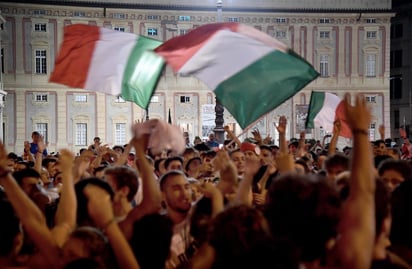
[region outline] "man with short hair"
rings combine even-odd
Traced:
[[[347,171],[349,168],[349,159],[347,156],[340,153],[336,153],[327,157],[323,164],[326,172],[327,179],[334,185],[335,181],[336,176],[342,172]]]
[[[217,148],[219,147],[219,143],[215,140],[215,135],[213,132],[209,134],[208,139],[206,142],[207,146],[209,146],[212,150],[213,148]]]
[[[98,150],[101,144],[101,140],[100,137],[94,137],[93,142],[94,143],[87,148],[90,150],[96,155],[98,154]]]
[[[178,170],[183,171],[183,159],[179,156],[171,156],[173,157],[168,157],[165,161],[164,166],[166,170],[167,171],[174,170]]]
[[[192,203],[192,195],[189,181],[184,173],[178,170],[170,170],[163,175],[160,179],[160,188],[162,195],[162,197],[166,207],[166,213],[174,223],[174,232],[171,245],[171,254],[168,263],[169,267],[174,268],[180,263],[186,262],[188,258],[186,255],[186,250],[190,249],[193,239],[190,233],[190,222]]]
[[[132,209],[132,202],[137,192],[139,184],[138,179],[137,173],[129,167],[125,166],[117,166],[113,167],[106,168],[104,172],[105,176],[104,177],[106,181],[112,188],[115,194],[113,201],[113,205],[115,217],[119,219],[119,220],[123,220]]]

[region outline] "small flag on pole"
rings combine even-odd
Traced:
[[[352,133],[350,128],[346,121],[344,111],[343,100],[334,94],[330,93],[312,91],[308,112],[308,115],[306,121],[306,128],[310,128],[321,127],[327,132],[333,132],[334,124],[335,120],[340,120],[341,124],[341,129],[340,136],[348,138],[352,138]]]

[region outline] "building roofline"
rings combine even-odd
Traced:
[[[21,0],[7,1],[2,0],[3,3],[20,3],[31,4],[63,6],[91,7],[121,9],[136,9],[159,10],[176,10],[207,11],[216,11],[216,7],[206,6],[173,5],[149,4],[136,4],[113,2],[107,2],[103,3],[98,1],[81,1],[47,0]],[[307,8],[256,8],[238,7],[240,8],[232,7],[224,7],[224,10],[228,12],[237,12],[278,13],[390,13],[394,11],[390,9],[353,9],[347,8],[343,9],[341,8],[337,9]]]

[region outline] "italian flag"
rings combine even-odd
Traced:
[[[319,75],[310,64],[287,48],[287,46],[268,35],[252,27],[236,23],[215,23],[201,26],[191,31],[186,35],[173,38],[156,48],[155,52],[162,56],[175,72],[185,76],[193,75],[205,83],[209,88],[213,90],[217,98],[221,103],[232,115],[243,129],[261,117],[286,101]]]
[[[351,131],[346,121],[345,117],[343,100],[334,94],[325,92],[319,92],[313,91],[311,96],[306,123],[306,128],[310,128],[321,127],[327,132],[333,132],[334,123],[337,119],[341,121],[341,129],[340,136],[348,138],[352,137]]]
[[[50,82],[60,83],[72,87],[101,92],[122,97],[123,99],[134,102],[142,108],[146,108],[155,89],[164,64],[164,60],[151,51],[162,43],[159,41],[129,33],[125,33],[91,25],[75,24],[64,27],[64,38],[50,78]]]

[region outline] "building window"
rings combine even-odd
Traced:
[[[156,28],[148,28],[147,33],[149,36],[157,36],[158,34],[158,32]]]
[[[48,140],[48,124],[46,123],[36,123],[35,127],[36,129],[44,139],[44,142],[47,142]]]
[[[401,99],[402,97],[402,75],[397,75],[390,78],[390,99]]]
[[[402,57],[403,51],[401,50],[390,51],[390,68],[395,68],[402,67]]]
[[[147,20],[159,20],[160,18],[160,16],[158,15],[147,15]]]
[[[151,103],[158,103],[159,101],[159,96],[157,95],[153,95],[151,98]]]
[[[394,110],[394,128],[400,128],[400,111],[398,110]]]
[[[277,39],[286,39],[286,31],[276,31],[275,36]]]
[[[46,23],[36,23],[34,26],[34,31],[39,32],[44,32],[48,31],[45,29],[47,29],[46,27]]]
[[[400,38],[403,36],[403,24],[392,24],[391,27],[391,39]]]
[[[329,24],[330,23],[330,19],[328,18],[320,18],[319,21],[320,24]]]
[[[75,102],[77,102],[86,103],[87,101],[87,95],[83,95],[77,94],[75,96]]]
[[[33,15],[46,15],[46,11],[44,10],[40,10],[36,9],[38,10],[33,10]]]
[[[370,141],[374,141],[375,139],[375,135],[376,123],[370,123],[369,128],[369,137]]]
[[[180,29],[179,32],[180,35],[184,35],[188,33],[190,31],[187,29]]]
[[[366,21],[366,23],[371,24],[375,24],[376,22],[376,18],[367,18]]]
[[[228,20],[228,22],[239,22],[239,18],[237,17],[229,17]]]
[[[125,103],[126,102],[121,96],[117,96],[115,100],[115,103]]]
[[[85,15],[85,12],[81,11],[75,11],[73,14],[74,17],[85,17],[86,13]]]
[[[46,50],[40,49],[42,50],[35,50],[35,70],[36,74],[47,74],[47,65]]]
[[[376,77],[376,55],[374,54],[367,54],[366,57],[366,76],[369,77]]]
[[[319,34],[320,39],[329,39],[330,37],[330,31],[321,31],[319,32],[320,36]]]
[[[367,31],[366,34],[366,38],[369,39],[376,39],[377,37],[377,32],[375,31]]]
[[[114,30],[117,31],[121,32],[125,32],[125,27],[114,27]]]
[[[329,55],[323,54],[324,55],[320,55],[320,73],[321,77],[329,77]]]
[[[123,13],[113,13],[113,18],[116,19],[125,19],[126,17],[127,16]]]
[[[115,126],[115,144],[118,145],[122,145],[126,144],[126,124],[124,123],[116,123]]]
[[[181,16],[179,16],[178,19],[180,21],[190,21],[191,20],[191,16],[183,15]]]
[[[39,103],[43,103],[48,102],[48,94],[46,93],[37,93],[33,95],[34,101]]]
[[[283,17],[279,18],[276,18],[276,23],[287,23],[287,19]]]
[[[78,146],[86,146],[87,144],[87,124],[85,123],[76,123],[75,138],[75,145]]]
[[[367,96],[365,97],[367,102],[370,103],[376,103],[376,96]]]
[[[190,103],[190,96],[180,96],[180,103]]]

